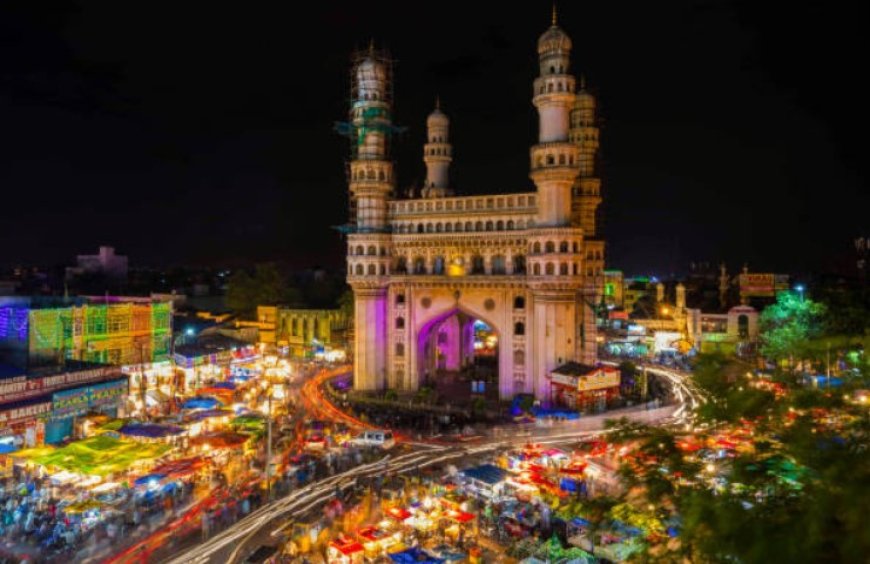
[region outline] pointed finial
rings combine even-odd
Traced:
[[[371,37],[368,49],[369,55],[373,55],[375,50],[374,39],[372,38]]]
[[[435,107],[436,110],[440,110],[440,96],[436,94]]]
[[[557,8],[555,0],[552,5],[552,24],[553,26],[557,25]]]
[[[585,90],[586,87],[585,74],[581,73],[580,78],[580,91]]]

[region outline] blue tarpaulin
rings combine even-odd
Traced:
[[[176,426],[155,424],[151,423],[127,423],[118,430],[120,434],[134,437],[161,438],[182,434],[185,432],[185,429]]]
[[[389,554],[389,558],[394,562],[401,564],[411,564],[415,563],[430,564],[439,564],[444,562],[444,559],[438,558],[431,555],[419,548],[415,547],[403,551]]]
[[[475,479],[488,484],[493,485],[497,484],[505,480],[507,475],[506,471],[492,464],[484,464],[479,466],[463,470],[461,474],[469,478]]]
[[[221,402],[214,398],[210,397],[196,397],[186,400],[182,405],[182,409],[214,409],[223,405]]]
[[[149,474],[138,478],[134,481],[134,485],[139,486],[143,486],[148,485],[159,482],[165,478],[166,476],[162,474]]]
[[[236,388],[235,384],[229,381],[225,381],[223,382],[219,382],[212,385],[211,387],[215,388],[231,390],[235,390]]]

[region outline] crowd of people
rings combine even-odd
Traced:
[[[0,490],[0,561],[19,562],[58,562],[71,559],[77,561],[113,548],[123,539],[127,542],[159,526],[194,498],[194,485],[191,481],[166,483],[158,490],[144,492],[135,488],[123,488],[114,493],[110,501],[101,504],[99,497],[86,489],[68,485],[61,487],[39,472],[14,467],[13,475],[5,479]]]

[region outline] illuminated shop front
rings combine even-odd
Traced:
[[[617,368],[608,366],[592,366],[571,362],[559,367],[550,373],[551,395],[554,403],[573,409],[579,409],[592,408],[598,410],[603,410],[609,401],[618,397],[620,381],[620,373]]]

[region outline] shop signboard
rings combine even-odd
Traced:
[[[0,404],[32,398],[51,392],[78,385],[98,382],[109,378],[122,376],[121,371],[116,367],[101,367],[91,369],[35,378],[17,377],[0,382]]]
[[[583,376],[579,379],[578,386],[578,391],[585,391],[609,388],[618,386],[620,381],[619,370],[613,369],[598,368],[595,372]]]
[[[775,275],[771,273],[762,274],[752,273],[741,273],[739,277],[740,295],[747,297],[774,297],[776,288],[775,282],[777,280]]]
[[[36,404],[8,409],[0,412],[0,426],[7,426],[47,415],[52,412],[52,402],[42,402]]]
[[[59,418],[82,415],[94,407],[115,403],[121,397],[128,393],[128,384],[126,380],[119,380],[55,393],[53,397],[54,410],[52,414],[53,418]]]
[[[89,405],[89,389],[85,387],[58,392],[53,395],[53,416],[62,418],[72,416],[82,415],[87,412]]]
[[[125,380],[117,380],[119,381],[108,382],[94,385],[89,388],[90,400],[90,406],[94,406],[110,404],[116,402],[118,398],[128,394],[128,382]]]

